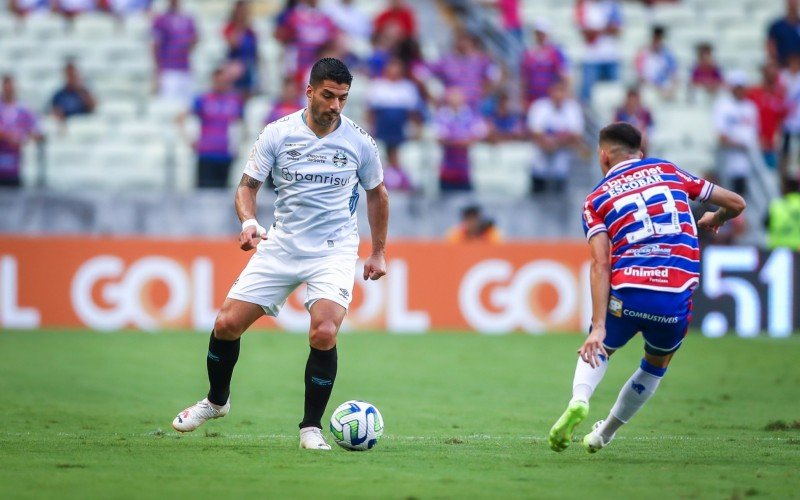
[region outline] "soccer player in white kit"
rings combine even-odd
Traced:
[[[321,420],[330,396],[337,370],[336,338],[351,299],[359,241],[355,211],[361,185],[366,192],[368,216],[372,239],[372,252],[364,264],[363,279],[377,280],[386,274],[385,252],[388,218],[388,197],[376,143],[363,129],[342,114],[353,77],[345,65],[337,59],[324,58],[313,66],[306,92],[309,104],[306,108],[267,125],[254,145],[236,193],[235,206],[242,225],[240,247],[247,252],[255,248],[256,252],[232,287],[215,321],[206,359],[210,389],[206,398],[178,414],[171,425],[180,432],[192,431],[208,420],[225,416],[230,409],[230,383],[234,366],[238,358],[241,335],[263,314],[276,316],[292,291],[303,282],[308,286],[305,305],[311,316],[309,336],[310,352],[305,372],[305,411],[300,427],[300,449],[330,450],[321,432]],[[277,190],[273,223],[267,232],[256,220],[256,193],[270,174]]]

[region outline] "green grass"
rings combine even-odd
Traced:
[[[346,399],[371,400],[383,413],[387,433],[373,452],[355,453],[337,449],[329,453],[300,452],[297,448],[306,342],[302,335],[251,333],[245,337],[233,384],[232,411],[228,417],[209,423],[194,434],[178,436],[169,425],[176,412],[204,395],[206,334],[178,333],[5,332],[0,332],[0,390],[4,409],[0,426],[0,498],[242,498],[592,498],[788,498],[798,494],[800,480],[800,369],[800,336],[785,340],[689,337],[654,398],[605,451],[591,457],[576,443],[560,455],[548,450],[545,435],[568,401],[579,336],[484,336],[444,334],[418,336],[346,335],[340,341],[340,370],[330,408]],[[607,413],[620,387],[637,365],[641,354],[639,339],[615,356],[581,432]]]

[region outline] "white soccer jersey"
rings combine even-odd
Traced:
[[[271,172],[278,196],[275,202],[274,222],[270,229],[267,244],[272,241],[292,256],[320,256],[342,251],[357,252],[359,241],[355,209],[359,198],[358,185],[369,191],[383,182],[383,172],[376,143],[364,130],[348,118],[341,116],[341,123],[337,129],[323,138],[318,138],[306,124],[303,117],[306,110],[301,110],[267,125],[255,143],[244,171],[249,176],[263,182]]]

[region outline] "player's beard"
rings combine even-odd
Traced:
[[[327,111],[329,112],[317,111],[314,107],[312,102],[311,111],[311,115],[314,122],[318,125],[325,128],[330,127],[339,117],[339,113],[333,112]]]

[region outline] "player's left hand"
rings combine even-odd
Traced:
[[[364,280],[370,279],[371,280],[377,280],[386,275],[386,262],[383,254],[373,254],[364,262],[364,271],[363,276]]]
[[[697,221],[697,225],[699,229],[704,230],[711,232],[715,234],[719,231],[720,225],[715,217],[716,213],[714,212],[707,212]]]
[[[605,328],[593,327],[591,332],[582,346],[578,351],[580,357],[594,368],[595,368],[601,364],[600,355],[604,356],[607,360],[608,354],[603,345],[604,340],[606,335]]]

